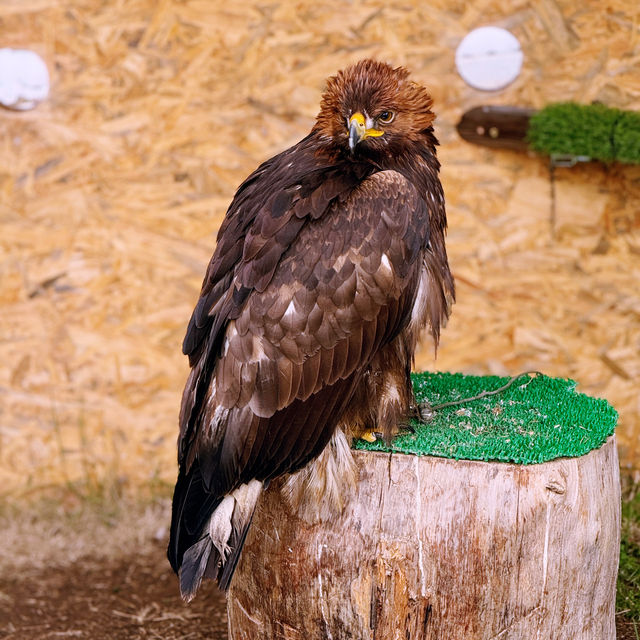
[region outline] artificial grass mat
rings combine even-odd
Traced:
[[[490,460],[528,464],[540,463],[560,457],[575,457],[583,455],[602,445],[615,429],[618,415],[605,399],[597,399],[575,391],[576,381],[537,375],[524,375],[503,392],[455,406],[437,409],[432,420],[425,424],[412,420],[413,433],[400,433],[388,448],[382,439],[371,443],[361,440],[354,442],[354,449],[378,451],[389,451],[418,455],[430,455],[456,459]],[[416,400],[436,405],[478,395],[482,392],[496,389],[506,384],[511,378],[425,372],[412,375]]]

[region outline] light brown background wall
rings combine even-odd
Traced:
[[[600,101],[613,106],[640,110],[640,4],[631,0],[431,1],[306,2],[211,2],[207,0],[131,0],[67,3],[54,0],[1,0],[0,5],[0,46],[31,47],[45,56],[52,75],[51,98],[32,113],[0,112],[0,494],[18,497],[62,481],[80,479],[136,486],[153,480],[173,481],[179,397],[188,368],[179,346],[222,217],[237,185],[259,162],[299,140],[311,127],[325,78],[348,63],[369,56],[408,66],[434,94],[450,223],[449,252],[458,287],[458,301],[435,362],[428,344],[419,354],[418,367],[507,375],[531,368],[580,381],[580,390],[608,398],[619,410],[623,465],[638,465],[640,417],[640,167],[592,165],[558,171],[555,238],[551,235],[549,174],[545,158],[473,147],[459,140],[454,126],[463,110],[484,103],[541,107],[552,100]],[[465,86],[454,70],[454,49],[468,30],[486,23],[506,27],[519,37],[525,54],[523,73],[510,88],[484,95]]]

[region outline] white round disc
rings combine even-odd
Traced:
[[[516,79],[520,72],[523,59],[523,55],[518,39],[508,31],[498,27],[488,26],[475,29],[466,35],[457,48],[455,59],[458,71],[463,79],[471,86],[477,89],[488,91],[502,89]]]
[[[50,84],[49,75],[46,65],[40,56],[31,50],[16,50],[3,47],[0,51],[0,104],[9,108],[21,110],[31,109],[48,96]]]

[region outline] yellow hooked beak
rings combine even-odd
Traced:
[[[372,124],[371,122],[367,123],[363,114],[359,112],[355,112],[349,119],[349,147],[352,152],[357,144],[364,139],[368,137],[378,137],[384,135],[383,131],[376,129],[371,126],[367,129],[367,124]]]

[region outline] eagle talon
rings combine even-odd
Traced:
[[[435,412],[429,402],[423,402],[417,404],[416,409],[418,415],[418,419],[423,423],[427,423],[432,422],[435,416]]]
[[[399,424],[398,433],[401,434],[407,434],[405,433],[411,434],[415,434],[416,430],[416,428],[410,423],[404,423],[400,425]]]

